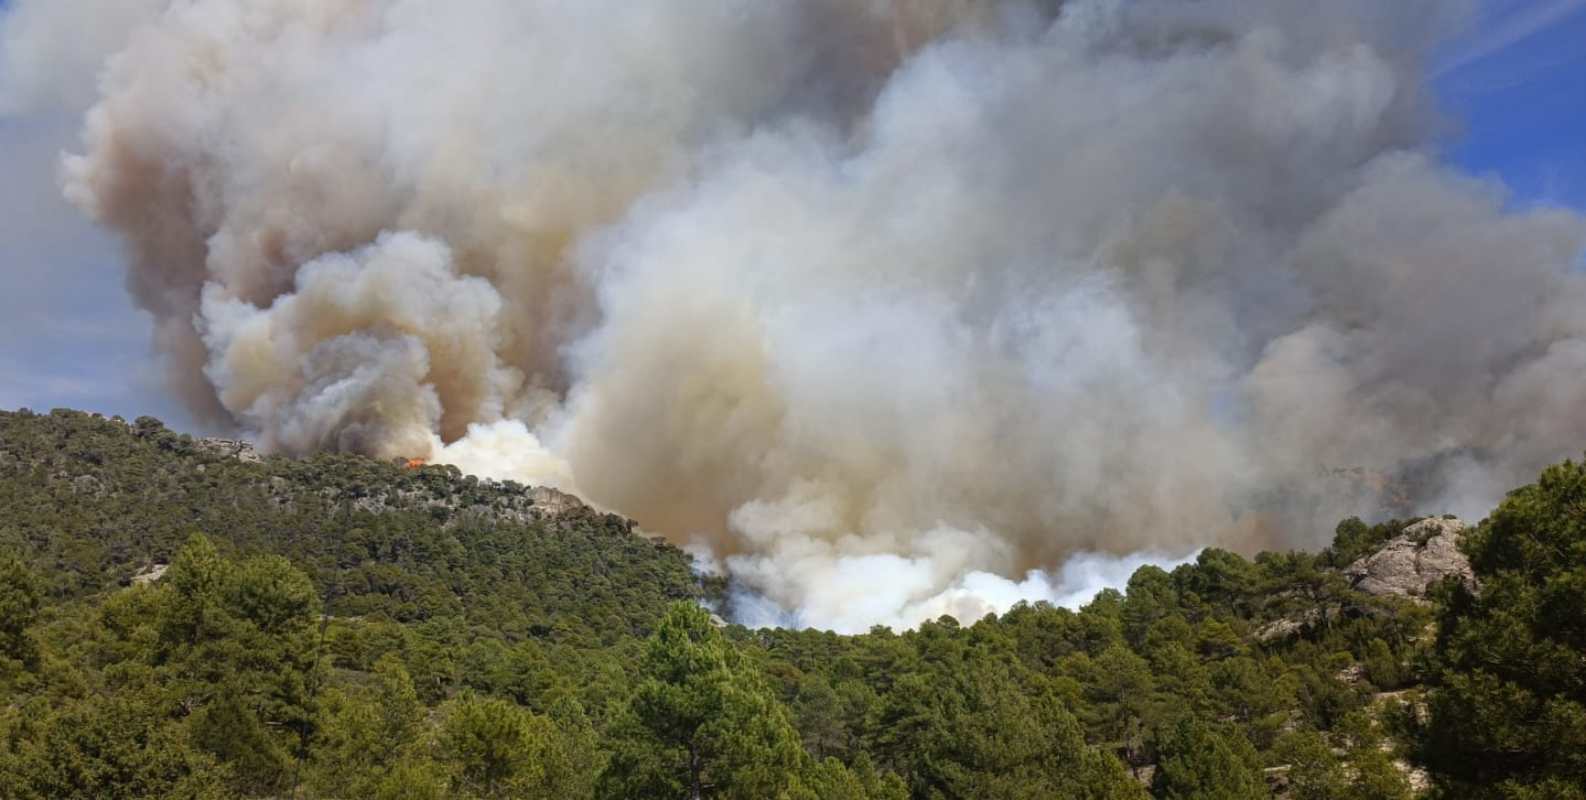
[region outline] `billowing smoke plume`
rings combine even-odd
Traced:
[[[1315,545],[1344,514],[1480,509],[1542,464],[1586,447],[1586,218],[1561,210],[1511,210],[1501,186],[1442,167],[1424,73],[1432,49],[1465,18],[1455,2],[1176,0],[808,0],[804,3],[552,0],[173,0],[148,7],[106,64],[80,152],[64,165],[68,197],[128,240],[131,293],[154,317],[175,385],[193,408],[291,454],[327,449],[437,458],[483,472],[567,487],[711,555],[737,582],[743,616],[852,629],[1000,609],[1021,598],[1061,600],[1146,558],[1180,558],[1198,548]],[[90,8],[83,0],[31,0],[33,17]]]

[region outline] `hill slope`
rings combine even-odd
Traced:
[[[1320,553],[1263,553],[1252,560],[1214,549],[1170,573],[1150,566],[1078,611],[1028,604],[978,621],[943,618],[907,633],[718,629],[698,604],[721,588],[698,583],[685,553],[635,534],[631,523],[550,492],[354,457],[262,458],[240,443],[191,439],[146,418],[131,424],[75,412],[0,413],[0,778],[6,797],[596,798],[1240,798],[1577,797],[1586,772],[1569,743],[1586,739],[1580,602],[1586,599],[1586,468],[1557,466],[1472,530],[1451,519],[1340,523],[1333,546]]]
[[[630,521],[591,510],[566,495],[464,476],[448,466],[410,469],[361,457],[324,455],[302,460],[259,457],[243,444],[180,435],[147,417],[130,424],[78,412],[57,411],[47,415],[0,412],[0,548],[20,548],[46,570],[52,597],[77,597],[124,582],[143,569],[169,560],[192,532],[208,533],[228,552],[282,554],[308,574],[335,615],[380,615],[402,623],[459,615],[507,635],[574,628],[605,641],[646,632],[670,601],[701,596],[689,557],[675,548],[637,536]]]

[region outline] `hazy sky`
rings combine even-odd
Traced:
[[[5,90],[27,55],[5,51],[6,37],[0,35],[0,319],[0,408],[67,406],[125,415],[156,414],[179,426],[192,426],[179,404],[163,393],[148,342],[149,318],[134,308],[125,292],[117,243],[61,200],[55,175],[60,151],[75,147],[81,110],[91,98],[91,70],[49,81],[51,96],[13,97]],[[1513,188],[1515,204],[1564,204],[1586,209],[1586,46],[1586,0],[1490,0],[1478,31],[1448,47],[1435,80],[1452,122],[1444,153],[1447,159],[1474,173],[1498,175]],[[5,0],[0,0],[0,34],[10,19]]]

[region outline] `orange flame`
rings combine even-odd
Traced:
[[[420,458],[412,458],[407,460],[405,467],[407,469],[415,469],[420,468],[426,465],[426,459]]]

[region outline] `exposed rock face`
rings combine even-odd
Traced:
[[[1321,609],[1310,609],[1299,614],[1275,620],[1263,626],[1255,632],[1255,636],[1258,641],[1265,642],[1288,638],[1300,633],[1310,626],[1321,620],[1323,615]]]
[[[1456,577],[1470,586],[1475,587],[1475,579],[1467,558],[1458,550],[1458,543],[1466,526],[1459,519],[1429,518],[1410,526],[1375,553],[1357,560],[1344,569],[1344,574],[1359,591],[1375,595],[1394,595],[1422,599],[1430,585],[1450,576]]]
[[[547,487],[522,487],[515,484],[486,479],[480,484],[493,490],[487,497],[466,500],[461,496],[429,485],[405,490],[397,489],[351,496],[333,486],[319,490],[322,496],[335,501],[347,501],[357,510],[375,513],[419,509],[439,510],[460,516],[477,516],[523,524],[561,516],[596,512],[575,496]],[[283,481],[277,492],[290,485]]]
[[[236,440],[217,437],[207,437],[198,440],[196,444],[201,449],[218,455],[235,457],[245,462],[261,463],[262,459],[251,442],[244,440]]]
[[[578,498],[574,496],[549,487],[533,487],[528,490],[529,496],[535,507],[548,514],[558,514],[582,508],[586,505]]]
[[[458,491],[465,478],[455,467],[426,465],[422,462],[398,459],[396,463],[414,477],[427,478],[396,485],[323,486],[313,490],[322,497],[337,502],[346,502],[357,510],[374,513],[407,510],[427,510],[439,512],[455,521],[467,516],[482,517],[520,524],[528,524],[568,515],[599,514],[576,496],[547,487],[526,487],[504,481],[467,479],[483,491]],[[264,464],[265,460],[252,442],[241,439],[207,437],[194,440],[195,450],[252,464]],[[310,489],[281,474],[268,477],[268,487],[278,508],[290,508],[294,495],[305,489]],[[205,472],[205,464],[197,464],[194,471]]]
[[[144,585],[151,584],[160,580],[169,569],[168,564],[156,564],[146,569],[131,577],[130,582],[135,585]]]

